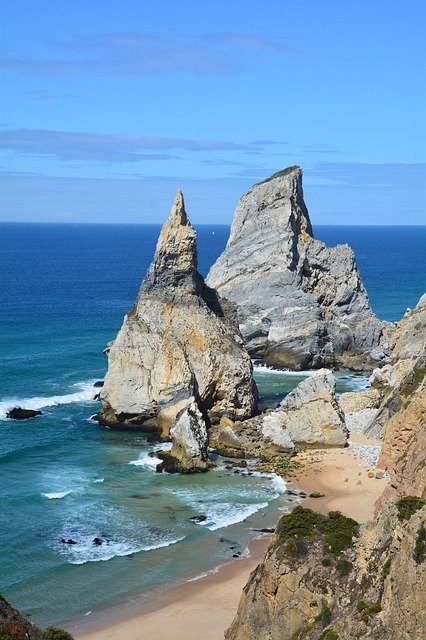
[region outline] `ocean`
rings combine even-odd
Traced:
[[[115,337],[126,311],[131,307],[154,251],[160,227],[156,225],[93,225],[0,223],[0,528],[0,592],[39,625],[60,624],[77,617],[198,577],[237,555],[243,556],[255,529],[273,526],[280,514],[291,509],[296,497],[287,494],[285,482],[273,475],[236,473],[219,458],[217,468],[205,475],[181,476],[155,473],[155,445],[148,444],[143,434],[100,429],[89,417],[97,411],[95,382],[104,378],[107,363],[102,349]],[[315,236],[331,245],[348,242],[353,248],[374,310],[383,320],[396,321],[417,302],[426,284],[426,227],[314,227]],[[276,403],[309,373],[274,372],[256,365],[255,373],[263,405]],[[229,226],[198,226],[199,269],[204,276],[227,242]],[[7,409],[16,406],[43,409],[42,417],[20,422],[5,419]],[[367,376],[338,372],[338,392],[366,387]],[[189,519],[199,514],[207,518],[197,524]],[[95,537],[103,538],[103,545],[92,544]],[[75,540],[76,544],[62,544],[60,539]]]

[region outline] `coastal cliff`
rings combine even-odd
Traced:
[[[403,386],[398,382],[388,388],[388,400],[395,409],[384,425],[384,441],[379,465],[388,471],[390,480],[377,504],[375,519],[360,527],[337,512],[332,512],[325,516],[301,507],[281,518],[262,562],[251,575],[244,589],[235,619],[226,633],[226,640],[353,640],[362,637],[378,640],[387,637],[397,640],[422,640],[426,634],[426,613],[423,605],[426,600],[426,470],[425,461],[426,439],[426,390],[425,369],[418,365],[424,355],[424,346],[419,339],[419,308],[409,316],[417,319],[398,328],[404,331],[403,341],[400,333],[394,336],[394,367],[399,355],[410,353],[413,358]],[[397,346],[404,342],[404,350]]]
[[[242,197],[237,205],[227,246],[211,269],[206,281],[222,295],[236,304],[240,329],[249,353],[273,366],[298,370],[310,367],[340,366],[352,369],[368,369],[385,358],[386,345],[381,343],[383,325],[372,311],[357,267],[352,249],[346,244],[330,248],[313,237],[311,222],[303,197],[301,168],[296,166],[286,169],[255,185]]]
[[[256,408],[257,392],[252,375],[252,365],[238,329],[234,307],[206,285],[197,268],[196,234],[187,217],[182,193],[178,192],[169,217],[162,228],[153,261],[142,283],[136,304],[128,313],[116,338],[108,350],[108,370],[100,396],[102,407],[99,417],[100,423],[112,426],[135,427],[154,430],[161,439],[172,439],[173,445],[171,453],[166,456],[168,469],[174,459],[175,470],[198,471],[207,469],[207,428],[224,416],[234,420],[242,420],[252,416]]]

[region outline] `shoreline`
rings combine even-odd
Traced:
[[[235,615],[242,590],[250,574],[262,559],[271,536],[265,535],[252,540],[249,545],[250,557],[230,561],[204,576],[198,577],[158,593],[142,596],[136,601],[95,613],[92,618],[83,617],[68,624],[67,629],[79,640],[139,640],[143,637],[152,640],[166,640],[172,628],[174,640],[223,640],[224,634]],[[323,513],[334,510],[338,510],[362,523],[373,518],[375,503],[387,484],[387,479],[367,476],[370,470],[376,467],[365,465],[350,448],[306,450],[294,457],[302,466],[285,481],[288,487],[304,491],[308,495],[300,504]],[[353,434],[351,440],[360,444],[378,444],[378,441],[370,440],[359,434]],[[325,493],[323,497],[315,498],[309,497],[310,493]]]

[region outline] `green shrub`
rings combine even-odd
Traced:
[[[321,623],[323,627],[325,627],[330,624],[332,618],[332,614],[331,610],[327,604],[323,602],[321,611],[317,617],[315,618],[316,622],[317,622]]]
[[[329,512],[328,517],[319,526],[320,531],[325,534],[325,540],[330,552],[336,555],[353,544],[353,537],[358,533],[358,523],[353,519],[345,517],[339,511]]]
[[[332,566],[332,558],[329,556],[325,556],[321,561],[322,565],[327,567]]]
[[[385,580],[387,577],[389,575],[392,561],[392,558],[388,558],[385,562],[383,566],[381,576],[382,580]]]
[[[356,608],[358,612],[362,614],[362,618],[366,621],[370,615],[374,614],[379,613],[382,609],[380,602],[374,603],[369,604],[362,600],[357,603]]]
[[[277,541],[277,546],[292,538],[304,538],[310,540],[320,533],[325,536],[326,552],[330,552],[336,555],[353,544],[353,537],[358,533],[358,523],[350,518],[345,517],[339,511],[331,512],[326,516],[324,516],[304,507],[297,506],[291,513],[282,517],[279,522],[276,529]]]
[[[337,633],[336,634],[332,628],[329,628],[322,632],[320,636],[319,635],[318,640],[339,640],[339,636]]]
[[[398,517],[400,521],[409,520],[414,513],[425,505],[425,501],[418,497],[414,496],[407,496],[402,498],[396,503],[398,511]]]
[[[421,564],[425,560],[426,554],[426,530],[423,522],[418,531],[416,539],[414,554],[414,559],[417,564]]]
[[[314,536],[318,533],[316,526],[322,521],[323,516],[311,510],[300,506],[296,506],[291,513],[281,517],[276,530],[277,540],[277,544],[281,544],[288,539],[295,537],[299,537],[310,538]]]
[[[72,635],[65,630],[60,628],[53,627],[49,627],[42,631],[43,640],[74,640]]]
[[[342,558],[340,559],[339,559],[336,565],[337,570],[342,576],[346,576],[351,572],[353,568],[353,564],[349,561],[343,558]]]

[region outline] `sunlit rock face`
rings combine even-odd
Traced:
[[[108,353],[108,369],[101,395],[102,409],[99,421],[114,426],[137,426],[157,430],[162,438],[168,438],[178,415],[189,406],[195,403],[196,422],[187,414],[186,424],[198,422],[198,432],[206,434],[206,425],[217,422],[222,416],[242,420],[253,415],[256,408],[257,394],[252,375],[252,365],[240,335],[233,306],[219,297],[215,291],[207,286],[197,270],[196,233],[189,221],[185,209],[182,193],[178,192],[169,217],[162,228],[153,261],[142,283],[136,304],[126,315],[122,326]],[[204,463],[207,440],[200,448],[199,462]],[[179,452],[185,451],[181,438]],[[182,429],[174,430],[182,436]],[[204,429],[199,428],[203,421]]]
[[[357,267],[352,249],[346,244],[330,248],[314,238],[308,212],[303,197],[301,167],[290,167],[253,186],[240,200],[236,208],[227,247],[211,269],[207,279],[208,284],[237,305],[240,329],[250,354],[274,366],[299,370],[304,368],[336,365],[356,369],[372,368],[374,362],[382,361],[385,356],[381,344],[382,324],[372,311]]]

